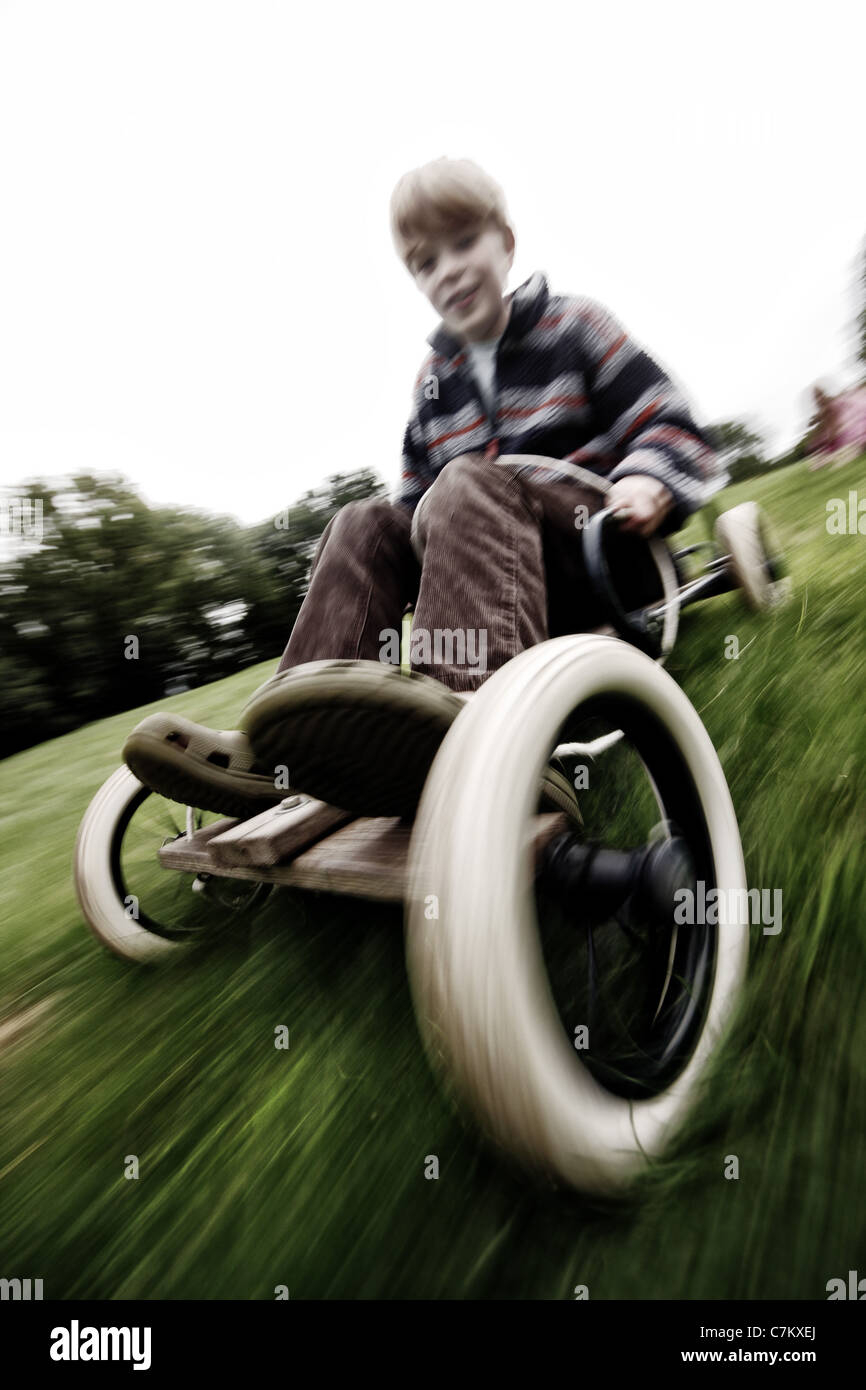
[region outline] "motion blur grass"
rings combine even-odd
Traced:
[[[273,1298],[276,1285],[288,1285],[291,1298],[572,1298],[574,1285],[587,1284],[590,1298],[826,1298],[826,1280],[863,1265],[866,1242],[866,887],[866,723],[863,712],[866,536],[827,534],[826,499],[866,493],[866,460],[812,474],[801,464],[720,494],[721,508],[752,496],[767,509],[789,558],[796,593],[789,606],[768,616],[749,615],[735,594],[686,612],[670,667],[701,714],[721,757],[739,818],[750,885],[783,890],[783,930],[770,937],[754,926],[747,992],[727,1044],[716,1059],[705,1096],[671,1150],[617,1204],[536,1187],[496,1156],[450,1109],[430,1074],[416,1030],[404,965],[400,908],[279,891],[228,940],[215,941],[171,969],[147,969],[118,961],[101,948],[83,924],[70,879],[75,832],[92,794],[115,767],[128,729],[158,706],[225,728],[274,667],[269,662],[216,684],[110,719],[21,754],[0,765],[0,1087],[0,1275],[43,1278],[46,1298]],[[424,1180],[424,1159],[439,1156],[440,1180]],[[123,1178],[128,1154],[140,1160],[139,1180]],[[274,1048],[274,1029],[289,1027],[290,1049]],[[739,1180],[724,1179],[727,1155],[739,1159]],[[740,639],[739,660],[723,656],[730,635]],[[695,518],[685,538],[698,537],[704,521]]]

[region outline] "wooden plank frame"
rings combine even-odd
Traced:
[[[409,846],[414,825],[398,817],[357,818],[318,835],[315,842],[300,848],[298,844],[279,861],[271,864],[224,863],[226,839],[230,857],[242,857],[246,840],[236,832],[252,826],[253,853],[262,856],[269,834],[285,844],[286,824],[270,812],[246,822],[222,821],[196,832],[191,838],[181,837],[158,850],[163,868],[212,876],[236,878],[382,901],[403,901],[406,895]],[[562,830],[573,829],[573,822],[561,812],[534,815],[528,830],[536,860],[547,841]],[[314,811],[304,819],[308,834],[325,820]]]

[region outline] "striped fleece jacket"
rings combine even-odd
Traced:
[[[416,380],[412,413],[404,434],[402,478],[392,501],[413,510],[443,467],[453,458],[469,452],[485,452],[489,458],[507,454],[534,454],[573,462],[615,481],[630,474],[648,474],[669,487],[675,504],[660,530],[675,531],[718,485],[715,453],[692,417],[686,401],[668,377],[607,310],[590,299],[550,294],[545,276],[537,272],[513,292],[510,318],[498,344],[495,420],[488,417],[465,346],[440,323],[427,340],[431,348]],[[523,471],[532,478],[574,481],[573,475],[528,466]]]

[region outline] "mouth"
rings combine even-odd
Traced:
[[[461,310],[468,308],[474,300],[480,287],[476,286],[472,291],[462,297],[456,296],[449,300],[447,307],[449,311],[454,309]]]

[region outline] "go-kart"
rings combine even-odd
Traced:
[[[718,756],[694,707],[663,666],[682,607],[736,588],[753,608],[777,603],[784,587],[778,555],[756,504],[745,503],[717,517],[714,539],[673,552],[664,541],[631,539],[656,578],[654,597],[633,607],[611,510],[598,511],[581,533],[585,567],[603,622],[619,635],[559,635],[519,654],[487,679],[456,717],[434,758],[414,821],[353,814],[303,793],[241,821],[180,808],[151,791],[123,766],[98,790],[81,823],[75,853],[75,884],[84,918],[102,943],[126,959],[151,963],[173,957],[280,888],[404,903],[409,977],[422,1038],[435,1070],[496,1142],[525,1166],[583,1191],[616,1191],[664,1148],[692,1102],[743,985],[749,951],[746,920],[683,923],[674,906],[694,884],[745,900],[745,871],[736,817]],[[539,788],[553,775],[571,795],[540,799]]]

